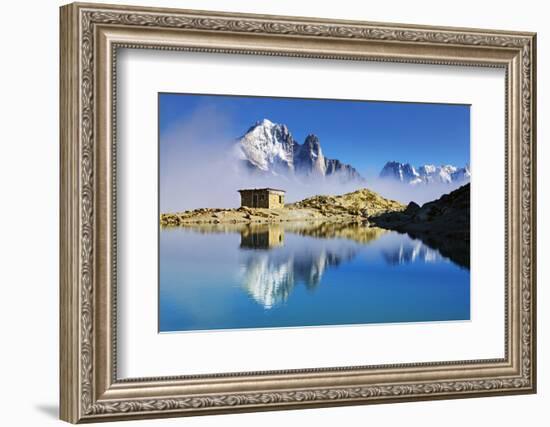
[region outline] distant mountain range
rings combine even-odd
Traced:
[[[274,123],[267,119],[262,119],[249,128],[244,135],[237,139],[236,146],[239,157],[248,170],[255,173],[286,176],[290,175],[312,177],[338,177],[343,183],[352,181],[365,182],[365,180],[353,166],[343,163],[339,160],[325,157],[318,137],[313,134],[308,135],[302,145],[296,141],[286,125]],[[408,184],[463,183],[470,181],[470,172],[469,167],[458,167],[451,165],[438,166],[427,164],[416,168],[408,163],[401,163],[394,161],[388,161],[378,176],[382,178]]]
[[[308,135],[303,144],[297,143],[285,124],[277,124],[265,119],[254,124],[237,142],[241,158],[250,170],[257,172],[269,173],[277,175],[287,175],[291,174],[315,177],[336,176],[345,181],[357,180],[362,181],[363,179],[356,169],[335,159],[326,158],[323,153],[319,139],[315,134]]]
[[[390,161],[385,164],[379,176],[384,179],[389,179],[403,183],[411,184],[415,185],[420,184],[427,184],[440,183],[444,184],[461,183],[466,183],[470,181],[471,174],[468,166],[462,167],[458,167],[451,165],[447,165],[437,166],[429,164],[423,165],[416,168],[408,163],[401,163],[394,161]]]

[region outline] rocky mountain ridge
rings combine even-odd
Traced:
[[[334,176],[345,182],[354,180],[362,181],[363,179],[357,170],[350,165],[342,163],[339,159],[326,158],[323,152],[319,138],[313,134],[308,135],[303,144],[298,143],[294,138],[286,125],[274,123],[267,119],[263,119],[248,129],[246,133],[237,140],[237,149],[241,159],[250,171],[278,175],[292,175],[316,177]]]
[[[341,182],[357,181],[359,184],[366,181],[352,165],[343,163],[338,159],[332,159],[325,156],[318,136],[314,134],[309,134],[302,144],[295,140],[287,126],[283,124],[274,123],[268,119],[263,119],[252,126],[237,140],[235,146],[238,157],[250,172],[269,175],[307,177],[311,178],[336,177]],[[452,184],[461,185],[469,182],[471,175],[469,166],[460,167],[448,164],[438,166],[431,164],[426,164],[416,167],[408,163],[403,163],[395,161],[388,161],[381,170],[379,178],[411,185],[426,184]]]
[[[445,184],[451,184],[455,183],[462,184],[469,182],[471,173],[468,165],[464,167],[459,167],[452,165],[444,165],[438,166],[431,164],[427,164],[417,167],[412,166],[410,163],[402,163],[395,161],[388,161],[381,171],[379,176],[383,179],[387,179],[413,185],[424,184],[432,184],[436,183]]]

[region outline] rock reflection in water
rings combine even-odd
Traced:
[[[209,224],[189,224],[181,227],[203,234],[220,233],[241,233],[241,247],[253,249],[268,249],[272,247],[282,246],[278,243],[284,243],[284,233],[291,233],[303,236],[325,239],[332,239],[336,238],[345,239],[365,244],[377,239],[389,231],[378,227],[371,227],[360,222],[333,222],[311,221],[309,222],[296,222],[245,224],[241,223]]]
[[[389,231],[376,227],[371,227],[360,222],[347,223],[345,222],[337,223],[321,222],[319,223],[313,223],[305,224],[303,223],[287,224],[287,231],[295,233],[304,236],[326,239],[332,239],[336,238],[349,240],[363,244],[367,244],[376,240]]]

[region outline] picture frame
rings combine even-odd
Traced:
[[[60,140],[61,147],[60,250],[60,419],[73,423],[302,408],[536,393],[536,37],[535,33],[363,22],[77,3],[60,8]],[[117,243],[117,116],[117,55],[120,49],[154,50],[276,57],[330,59],[387,63],[500,68],[506,73],[502,95],[505,100],[504,183],[505,187],[504,272],[504,349],[502,358],[311,368],[120,379],[118,375],[117,345],[121,339],[117,330],[117,256],[121,256]]]

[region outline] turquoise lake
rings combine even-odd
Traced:
[[[232,226],[199,226],[192,228],[164,228],[160,230],[159,255],[159,332],[168,332],[252,328],[267,328],[409,322],[470,320],[470,269],[454,262],[435,249],[407,235],[357,224],[286,224],[282,225]]]

